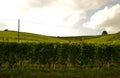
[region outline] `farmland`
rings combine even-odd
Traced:
[[[108,43],[112,44],[110,43],[115,44],[120,44],[120,32],[117,32],[119,33],[105,35],[101,35],[91,36],[82,36],[68,37],[61,37],[61,39],[63,39],[67,40],[71,42],[80,42],[82,39],[82,42],[91,43],[98,43],[99,44]]]
[[[49,42],[47,43],[52,42],[52,43],[57,42],[62,42],[60,43],[65,42],[69,42],[66,40],[60,39],[53,37],[41,35],[29,33],[23,32],[21,32],[20,35],[20,42]],[[15,31],[0,31],[0,42],[18,42],[18,33]]]
[[[84,42],[93,43],[100,43],[98,44],[102,43],[113,44],[120,44],[120,32],[115,34],[110,34],[98,37],[98,38],[87,40]]]
[[[89,43],[96,43],[101,44],[105,43],[120,44],[120,32],[113,34],[103,35],[89,36],[78,36],[64,37],[57,37],[47,36],[41,35],[30,33],[25,32],[21,32],[20,35],[20,42],[32,42],[30,43],[35,42],[36,42],[40,43],[38,42],[47,43],[58,43],[56,42],[61,43],[70,43],[68,42],[74,43],[78,43],[82,42]],[[18,42],[18,33],[15,31],[0,31],[0,42]]]
[[[16,78],[18,74],[19,76],[24,78],[29,77],[26,75],[30,74],[32,74],[28,76],[39,78],[40,76],[52,78],[52,77],[59,78],[65,78],[72,77],[70,78],[76,77],[74,78],[86,77],[90,77],[90,78],[94,77],[103,78],[110,77],[114,77],[119,78],[120,76],[120,43],[119,45],[120,37],[120,33],[113,34],[101,36],[82,36],[82,41],[79,40],[81,37],[52,37],[34,34],[26,33],[22,32],[20,35],[20,41],[18,44],[17,39],[18,41],[17,32],[13,31],[1,31],[0,34],[0,69],[0,74],[2,78],[6,76],[10,78]]]

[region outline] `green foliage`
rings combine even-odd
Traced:
[[[84,68],[88,68],[95,67],[99,68],[108,67],[115,67],[115,68],[120,66],[120,45],[106,44],[91,44],[83,43],[79,44],[73,43],[67,43],[63,44],[59,43],[0,43],[0,67],[4,69],[12,69],[16,68],[29,69],[67,69],[71,68],[74,69],[83,67]]]
[[[104,30],[102,33],[102,35],[107,35],[108,34],[107,31]]]
[[[112,69],[102,68],[104,69],[84,69],[68,70],[24,70],[20,69],[8,70],[4,70],[0,71],[0,78],[120,78],[120,69],[114,69],[110,68]]]

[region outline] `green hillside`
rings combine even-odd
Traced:
[[[62,43],[65,42],[69,42],[66,40],[60,39],[53,37],[41,35],[29,33],[23,32],[21,32],[20,35],[20,42],[58,42]],[[18,33],[15,31],[0,31],[0,42],[18,42]]]
[[[62,43],[71,42],[75,43],[73,42],[77,43],[81,42],[94,43],[109,43],[116,44],[120,44],[120,32],[115,34],[104,35],[92,36],[78,36],[64,37],[55,37],[40,35],[31,33],[21,32],[20,35],[20,42],[58,42]],[[18,42],[18,33],[15,31],[0,31],[0,42]]]
[[[68,37],[61,37],[59,38],[67,40],[71,42],[77,42],[77,43],[81,42],[94,43],[109,43],[116,44],[120,44],[120,31],[119,33],[113,34],[104,35],[90,36],[82,36]]]
[[[69,37],[60,37],[60,39],[69,40],[67,41],[74,42],[79,42],[91,39],[99,38],[101,36],[73,36]]]
[[[85,42],[92,43],[109,43],[116,44],[120,44],[120,31],[119,33],[106,35],[100,36],[98,38],[88,39],[90,40],[85,40]]]

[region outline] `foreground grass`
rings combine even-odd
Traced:
[[[85,69],[69,70],[21,70],[17,69],[11,70],[1,70],[0,73],[0,78],[120,78],[120,69],[110,69],[107,68],[103,69]]]

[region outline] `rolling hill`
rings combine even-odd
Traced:
[[[85,42],[92,43],[109,43],[116,44],[120,44],[120,31],[119,33],[113,34],[111,34],[100,36],[98,38],[88,39],[90,40],[85,40]]]
[[[71,42],[80,42],[93,43],[100,43],[98,44],[105,43],[109,43],[116,44],[120,44],[120,31],[119,33],[104,35],[90,36],[83,36],[69,37],[61,37],[61,39],[63,39],[67,40]]]
[[[73,36],[69,37],[60,37],[60,39],[68,40],[70,42],[78,42],[87,40],[92,39],[99,38],[101,36]]]
[[[75,43],[83,42],[90,43],[109,43],[116,44],[120,44],[120,32],[115,34],[102,35],[92,36],[78,36],[64,37],[55,37],[47,36],[36,34],[24,32],[21,32],[20,35],[20,42],[49,42],[49,43],[53,42],[53,43],[55,42],[66,43],[70,42]],[[18,33],[15,31],[0,31],[0,42],[18,42]]]
[[[68,42],[68,41],[63,39],[59,39],[54,37],[47,36],[35,34],[32,33],[20,32],[20,42],[54,42],[52,43],[57,42],[63,43],[64,42]],[[0,31],[0,42],[18,42],[18,33],[15,31]]]

